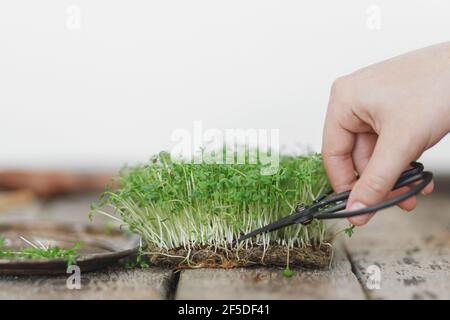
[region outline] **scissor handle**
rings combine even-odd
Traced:
[[[324,199],[321,195],[310,208],[312,209],[316,209],[313,218],[318,219],[325,219],[346,218],[364,214],[371,213],[393,206],[417,194],[427,186],[432,181],[433,177],[432,172],[424,171],[424,166],[418,162],[412,162],[411,165],[413,167],[403,172],[397,181],[392,190],[398,189],[405,186],[409,185],[414,182],[421,181],[418,184],[413,186],[408,190],[401,194],[388,199],[378,204],[361,209],[350,211],[340,211],[345,209],[351,190],[327,196]],[[325,193],[329,194],[330,192]]]

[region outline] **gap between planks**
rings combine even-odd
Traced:
[[[370,299],[450,299],[450,200],[447,195],[437,193],[426,197],[420,197],[417,208],[412,213],[406,213],[400,209],[393,208],[380,212],[365,227],[356,229],[353,238],[345,240],[345,246],[356,275],[361,283]],[[379,287],[373,283],[379,278]]]
[[[81,274],[81,290],[71,290],[67,288],[66,282],[69,275],[51,276],[0,276],[0,299],[139,299],[169,299],[174,297],[174,292],[178,276],[169,270],[160,268],[138,269],[129,270],[119,264],[104,270]],[[79,194],[60,197],[46,202],[35,201],[29,205],[10,209],[0,213],[0,222],[9,222],[41,220],[50,220],[68,223],[90,223],[88,219],[89,204],[97,199],[97,194]],[[95,223],[100,224],[106,220],[96,216]]]

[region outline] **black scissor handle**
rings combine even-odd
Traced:
[[[411,163],[412,168],[409,169],[403,172],[397,181],[392,190],[401,188],[415,182],[420,181],[417,185],[411,186],[410,189],[399,195],[388,199],[378,204],[357,210],[349,211],[340,211],[345,209],[348,198],[350,194],[351,190],[331,195],[313,204],[311,207],[317,210],[313,217],[316,219],[325,219],[346,218],[364,214],[371,213],[393,206],[417,194],[427,186],[432,181],[433,177],[432,172],[424,171],[424,166],[418,162]]]

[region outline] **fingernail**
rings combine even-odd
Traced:
[[[351,205],[350,210],[352,210],[353,211],[361,209],[368,207],[367,206],[360,202],[355,202]]]
[[[353,224],[357,225],[361,225],[367,223],[367,222],[370,218],[370,215],[368,214],[363,214],[365,215],[360,215],[352,217],[351,220]],[[359,210],[367,207],[367,206],[360,202],[355,202],[351,205],[350,210],[352,211]]]

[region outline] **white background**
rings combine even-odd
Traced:
[[[336,1],[190,0],[138,1],[134,0],[22,1],[17,0],[0,2],[0,167],[50,167],[80,169],[92,168],[113,169],[126,162],[143,161],[159,150],[172,148],[171,133],[178,128],[192,129],[194,120],[202,120],[205,128],[280,128],[281,144],[307,144],[320,151],[322,128],[330,86],[335,78],[371,63],[414,49],[450,39],[450,1],[424,1],[401,0],[372,1],[356,0]],[[423,160],[433,171],[450,171],[450,142],[448,137],[424,156]],[[374,4],[380,8],[381,30],[367,28],[368,7]],[[80,29],[71,24],[71,4],[80,9]]]

